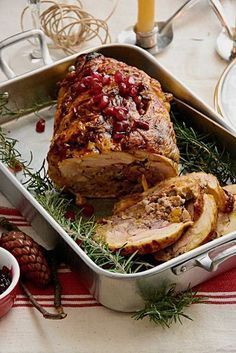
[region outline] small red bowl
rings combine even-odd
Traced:
[[[10,286],[1,294],[0,295],[0,318],[6,314],[11,308],[13,306],[16,295],[17,288],[19,281],[20,274],[20,270],[19,265],[15,257],[8,251],[1,247],[0,248],[0,268],[1,270],[3,266],[5,266],[11,270],[12,278],[12,280]]]

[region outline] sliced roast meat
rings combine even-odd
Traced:
[[[217,215],[218,215],[216,202],[213,196],[208,194],[204,194],[204,204],[201,216],[199,218],[187,231],[183,233],[181,237],[172,245],[161,251],[154,254],[155,259],[159,261],[166,261],[177,256],[194,249],[212,239],[216,238],[216,231]]]

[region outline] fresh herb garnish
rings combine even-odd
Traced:
[[[204,298],[196,296],[196,292],[195,292],[190,288],[183,292],[176,293],[176,286],[177,285],[173,284],[169,287],[164,285],[161,290],[157,290],[154,292],[149,293],[148,291],[143,294],[144,296],[148,295],[144,309],[138,311],[133,315],[133,319],[140,320],[148,317],[150,321],[165,328],[165,326],[169,328],[171,324],[178,322],[182,324],[182,318],[192,320],[189,316],[185,314],[183,310],[188,307],[192,304],[196,303],[200,303],[204,301]]]
[[[211,134],[204,134],[190,127],[183,121],[177,119],[172,112],[172,120],[174,123],[174,128],[176,135],[177,143],[180,153],[181,174],[203,171],[202,172],[214,174],[222,185],[224,185],[228,182],[233,184],[236,183],[236,161],[232,159],[229,153],[224,149],[218,146],[217,142],[212,140]]]

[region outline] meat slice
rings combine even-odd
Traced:
[[[212,195],[216,201],[217,207],[220,211],[225,212],[229,212],[233,209],[234,205],[234,200],[233,196],[230,191],[221,187],[217,178],[213,175],[208,173],[200,172],[193,172],[195,173],[190,173],[180,177],[170,178],[159,183],[152,189],[157,190],[163,190],[167,189],[171,187],[177,189],[179,193],[184,192],[189,192],[190,189],[196,196],[199,191],[200,187],[203,193],[207,193]],[[147,192],[152,192],[152,190],[148,190]]]
[[[159,195],[160,200],[158,201],[159,203],[163,196],[167,199],[173,196],[173,197],[177,196],[182,197],[185,201],[185,206],[187,210],[190,214],[193,221],[197,220],[202,212],[203,202],[203,197],[204,189],[201,185],[198,178],[195,177],[196,172],[188,175],[182,176],[173,177],[158,183],[155,187],[151,188],[144,192],[140,194],[127,195],[127,196],[120,199],[114,206],[114,214],[119,213],[136,204],[142,200],[151,199],[155,196],[152,195]],[[165,200],[166,205],[164,206],[168,207],[168,202],[167,204]],[[172,207],[176,207],[173,204]],[[165,212],[165,209],[162,211]]]
[[[69,73],[60,84],[57,109],[55,114],[54,131],[48,156],[48,174],[56,185],[86,197],[115,197],[136,192],[142,192],[142,178],[145,177],[148,187],[153,186],[161,180],[177,175],[178,171],[179,153],[172,124],[169,115],[169,102],[167,96],[163,92],[159,83],[141,70],[97,53],[79,55],[75,65],[75,71]]]
[[[201,186],[205,189],[207,193],[211,194],[214,197],[217,204],[218,209],[223,212],[231,212],[234,206],[234,199],[232,193],[221,187],[218,180],[214,175],[201,172],[197,173],[193,173],[190,175],[194,178],[199,180]]]
[[[229,191],[225,192],[219,184],[218,180],[213,175],[200,172],[201,173],[192,173],[182,176],[174,177],[160,182],[153,187],[140,194],[136,194],[125,197],[116,203],[113,216],[102,220],[98,226],[95,237],[104,240],[108,245],[111,250],[119,250],[121,247],[124,254],[129,254],[137,251],[141,254],[151,253],[155,253],[155,258],[159,261],[165,261],[180,254],[191,250],[217,236],[216,229],[217,219],[218,213],[226,214],[226,210],[232,209],[232,196]]]
[[[177,256],[194,249],[199,246],[216,237],[216,229],[217,215],[218,215],[216,202],[213,196],[208,194],[204,194],[204,204],[201,216],[199,218],[174,244],[161,251],[154,254],[155,259],[159,261],[166,261]]]
[[[122,254],[129,254],[137,251],[141,254],[152,253],[165,248],[176,242],[185,230],[193,224],[195,220],[199,218],[203,208],[203,194],[198,180],[190,177],[183,176],[176,178],[171,178],[169,181],[161,182],[154,187],[141,194],[131,196],[123,199],[116,205],[114,215],[101,221],[96,230],[96,239],[101,239],[106,242],[111,250],[118,250],[122,248]]]
[[[172,244],[180,237],[184,230],[192,224],[192,221],[166,224],[163,222],[155,222],[149,230],[144,224],[140,225],[137,221],[127,219],[119,221],[117,224],[114,218],[112,223],[107,223],[105,227],[104,226],[98,227],[96,236],[100,238],[104,236],[104,230],[106,233],[105,240],[109,245],[110,250],[121,250],[122,254],[130,254],[137,251],[141,254],[146,254],[155,252]]]
[[[228,213],[219,212],[218,214],[216,230],[217,236],[218,237],[228,234],[234,231],[236,231],[236,184],[231,184],[233,185],[227,185],[222,188],[229,193],[233,193],[234,202],[234,206],[232,211]]]
[[[233,197],[235,198],[234,209],[229,213],[227,213],[219,212],[217,220],[216,233],[218,238],[222,236],[236,231],[236,196]]]

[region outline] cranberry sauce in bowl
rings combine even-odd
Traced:
[[[20,276],[20,270],[19,265],[15,257],[8,251],[1,247],[0,248],[0,318],[6,314],[11,308],[13,306],[16,295],[16,291]]]
[[[12,281],[12,276],[11,271],[8,267],[4,266],[1,268],[0,269],[0,294],[3,294],[5,290],[9,287]]]

